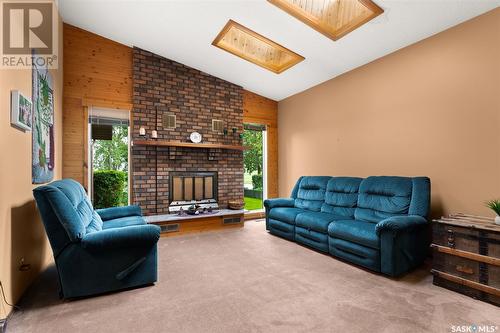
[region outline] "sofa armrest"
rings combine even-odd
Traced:
[[[422,264],[428,253],[430,241],[429,229],[430,225],[424,217],[411,215],[409,216],[402,216],[392,217],[379,222],[376,226],[376,231],[380,238],[380,266],[381,272],[390,276],[399,276]]]
[[[396,216],[388,218],[377,223],[376,228],[377,236],[384,232],[389,231],[395,233],[410,231],[420,227],[428,225],[427,219],[417,215],[409,215],[407,216]]]
[[[123,217],[136,216],[142,216],[141,208],[137,205],[131,205],[129,206],[119,207],[115,207],[100,209],[96,210],[96,211],[104,222],[110,220]]]
[[[273,199],[268,199],[264,201],[264,205],[266,209],[271,209],[277,207],[294,207],[295,203],[295,200],[291,198],[275,198]]]
[[[128,227],[108,229],[87,234],[81,240],[82,247],[91,251],[99,252],[109,250],[134,247],[149,247],[155,245],[159,239],[160,235],[160,227],[153,225],[138,225]]]

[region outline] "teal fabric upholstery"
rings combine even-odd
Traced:
[[[141,208],[137,205],[129,205],[131,206],[119,207],[114,207],[95,210],[99,215],[103,221],[106,221],[124,217],[130,217],[134,216],[138,217],[142,217],[142,213]]]
[[[323,204],[326,190],[328,182],[332,177],[320,176],[316,176],[314,177],[302,177],[298,186],[297,195],[295,199],[295,207],[302,209],[306,209],[312,211],[320,211]]]
[[[403,215],[407,215],[408,213],[412,196],[412,179],[405,177],[368,177],[360,184],[359,194],[355,216],[356,220],[362,220],[375,223],[392,216]]]
[[[140,216],[128,216],[126,217],[122,217],[110,220],[108,220],[104,221],[103,226],[103,230],[109,229],[112,228],[118,228],[130,226],[141,225],[146,224],[145,220]]]
[[[271,209],[277,207],[295,207],[295,200],[291,198],[278,198],[274,199],[271,199],[265,200],[264,204],[267,209]]]
[[[290,240],[295,240],[295,226],[291,224],[270,218],[269,219],[269,230],[274,234]]]
[[[427,215],[430,207],[430,180],[426,177],[371,176],[365,179],[354,177],[303,176],[299,178],[289,199],[273,199],[265,201],[266,213],[266,227],[271,233],[289,239],[364,267],[392,276],[401,275],[422,263],[426,256],[429,244]]]
[[[295,222],[296,225],[301,227],[319,232],[326,234],[328,230],[328,227],[332,221],[333,221],[337,218],[342,218],[341,216],[329,214],[329,213],[316,212],[312,212],[304,212],[297,215]]]
[[[295,219],[298,214],[305,212],[303,209],[287,207],[276,207],[270,210],[269,217],[271,218],[291,224],[295,225]]]
[[[353,218],[358,199],[358,193],[362,178],[348,177],[333,177],[328,181],[324,202],[321,208],[321,212],[329,213],[342,216],[346,218]]]
[[[295,241],[323,252],[328,252],[328,237],[326,234],[309,229],[304,228],[302,227],[296,226],[295,233]]]
[[[380,251],[372,248],[363,246],[349,241],[337,238],[329,237],[329,253],[334,256],[363,267],[367,268],[376,272],[380,272],[381,261],[380,258]]]
[[[94,210],[82,186],[74,180],[64,179],[33,189],[34,195],[48,237],[53,251],[57,269],[59,274],[62,297],[67,298],[86,296],[154,283],[157,279],[157,243],[160,232],[159,226],[145,225],[138,207],[123,207],[97,211]]]
[[[376,225],[368,222],[356,220],[338,220],[329,225],[328,232],[329,235],[335,238],[339,238],[357,244],[375,249],[380,249],[380,242],[378,234],[376,232]]]

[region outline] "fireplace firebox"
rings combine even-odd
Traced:
[[[217,197],[218,191],[218,181],[217,172],[212,172],[205,171],[201,172],[170,172],[169,176],[170,180],[169,201],[169,213],[177,213],[182,209],[186,211],[190,206],[195,205],[202,209],[218,209]]]

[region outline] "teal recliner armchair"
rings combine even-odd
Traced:
[[[160,234],[160,227],[152,225],[147,225],[141,215],[139,206],[118,207],[99,210],[94,210],[82,186],[76,180],[64,179],[34,189],[34,194],[53,253],[60,281],[62,298],[71,298],[91,295],[144,285],[153,284],[157,279],[157,244]]]
[[[372,270],[391,276],[399,276],[421,264],[427,255],[429,244],[429,224],[427,219],[430,205],[430,180],[426,177],[413,177],[373,176],[364,179],[353,177],[305,176],[297,181],[290,198],[269,199],[265,201],[266,215],[266,227],[271,233],[302,244]]]

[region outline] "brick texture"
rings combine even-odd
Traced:
[[[243,110],[242,95],[243,91],[241,87],[197,70],[138,48],[133,49],[133,82],[132,139],[153,140],[150,136],[152,130],[158,129],[158,140],[189,142],[189,133],[196,131],[202,134],[204,143],[217,143],[242,145],[238,134],[243,131]],[[169,195],[169,173],[173,171],[218,171],[218,200],[221,207],[226,207],[229,200],[243,200],[243,155],[241,151],[214,149],[167,147],[133,146],[132,154],[133,202],[141,206],[145,215],[168,213]],[[164,113],[177,115],[177,126],[174,130],[163,127],[162,121]],[[212,119],[222,120],[227,131],[226,135],[212,131]],[[146,138],[139,136],[139,129],[142,125],[146,130]]]

